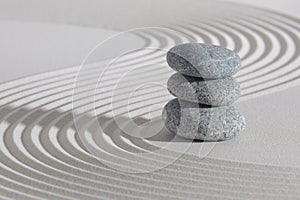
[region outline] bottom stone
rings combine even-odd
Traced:
[[[185,138],[209,141],[215,141],[226,140],[231,139],[240,134],[245,127],[245,119],[241,113],[232,106],[215,107],[194,103],[181,100],[177,99],[173,99],[167,103],[163,110],[162,117],[166,127],[169,131],[180,136]]]

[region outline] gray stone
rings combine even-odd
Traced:
[[[182,74],[191,76],[200,77],[208,79],[216,79],[229,77],[233,75],[238,72],[241,66],[241,60],[237,53],[223,47],[209,44],[193,43],[188,43],[184,44],[178,45],[169,50],[167,54],[167,61],[170,67]]]
[[[171,76],[168,81],[167,86],[168,89],[171,94],[180,99],[192,102],[216,106],[229,105],[235,102],[239,98],[240,94],[240,87],[238,82],[232,77],[222,79],[218,79],[212,80],[213,79],[205,80],[202,78],[187,76],[176,73]]]
[[[173,99],[167,103],[163,110],[162,117],[166,127],[170,132],[178,135],[185,138],[209,141],[215,141],[226,140],[231,139],[240,134],[244,128],[246,123],[244,118],[240,112],[236,110],[233,106],[215,107],[208,106],[176,99]]]

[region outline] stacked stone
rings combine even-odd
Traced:
[[[178,72],[170,77],[167,84],[168,89],[171,94],[177,98],[172,100],[167,103],[163,110],[162,117],[166,127],[170,132],[189,139],[193,139],[211,141],[227,140],[233,138],[241,133],[245,126],[245,119],[241,113],[231,105],[240,97],[240,88],[239,84],[232,76],[239,71],[241,64],[241,60],[237,53],[223,47],[208,44],[192,43],[187,43],[176,46],[169,50],[167,54],[167,61],[170,67]]]

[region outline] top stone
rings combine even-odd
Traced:
[[[233,75],[238,72],[241,66],[241,60],[237,53],[223,47],[209,44],[195,43],[188,43],[184,44],[178,45],[169,50],[167,54],[167,61],[170,67],[182,74],[185,75],[204,78],[209,79],[217,79],[229,77]]]

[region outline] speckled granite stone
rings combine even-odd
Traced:
[[[193,77],[189,76],[185,76],[178,73],[171,75],[168,81],[167,86],[168,89],[171,94],[180,99],[192,102],[216,106],[229,105],[235,102],[239,98],[240,94],[240,87],[238,82],[232,77],[222,79],[218,79],[212,80],[213,79],[205,80],[202,78]]]
[[[241,63],[240,58],[237,53],[223,47],[209,44],[193,43],[188,43],[184,44],[178,45],[169,50],[167,54],[167,61],[170,67],[182,74],[197,77],[202,77],[208,79],[216,79],[229,77],[235,74],[240,69]]]
[[[163,110],[162,117],[166,127],[169,131],[180,136],[185,138],[209,141],[214,141],[227,140],[233,138],[241,133],[244,128],[246,123],[244,118],[240,112],[236,110],[233,106],[215,107],[208,106],[176,99],[173,99],[167,103]]]

